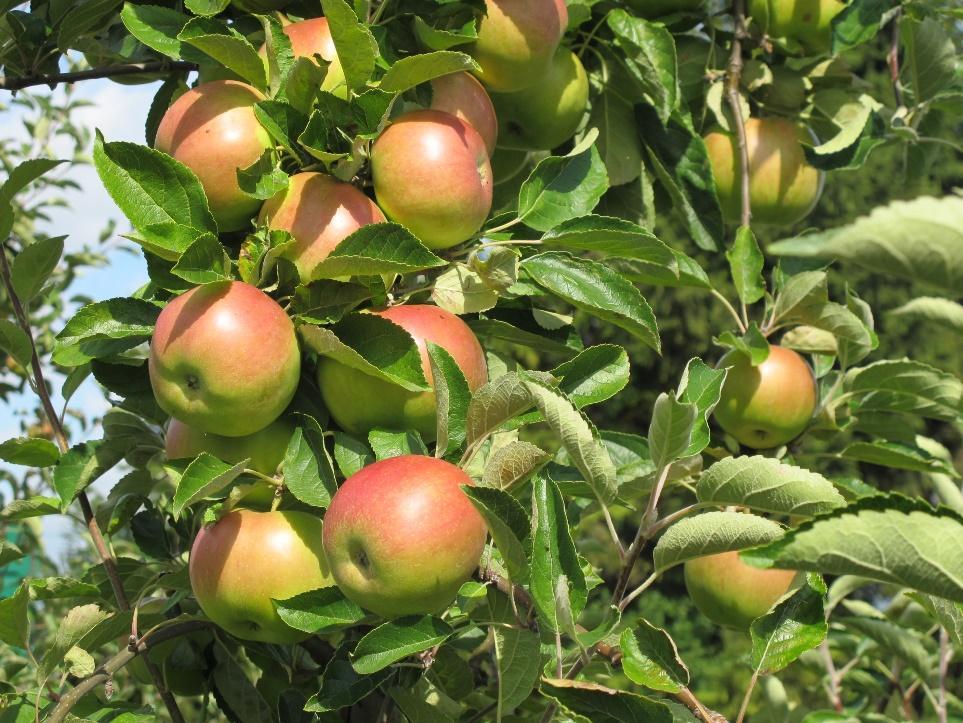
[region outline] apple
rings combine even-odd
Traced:
[[[343,67],[338,57],[327,18],[321,17],[285,24],[282,29],[290,40],[293,54],[296,58],[301,57],[312,59],[317,55],[328,63],[327,73],[321,85],[321,90],[329,92],[343,99],[347,99],[348,93]],[[260,51],[264,52],[263,45]]]
[[[824,174],[807,163],[801,141],[811,139],[809,131],[789,120],[781,118],[751,118],[745,123],[749,158],[750,186],[750,202],[754,223],[785,226],[800,222],[813,210],[822,193]],[[733,223],[739,223],[741,207],[740,163],[735,135],[721,130],[714,130],[706,135],[705,140],[720,202],[726,219]]]
[[[341,428],[351,433],[366,435],[375,427],[402,431],[414,429],[427,441],[435,438],[437,421],[435,392],[412,392],[324,356],[318,362],[318,381],[322,397],[331,415]],[[484,352],[472,331],[460,318],[438,307],[429,305],[401,305],[376,313],[401,327],[412,336],[421,353],[423,368],[428,382],[432,381],[427,342],[431,342],[445,349],[453,358],[465,376],[469,387],[473,391],[487,382],[487,364]]]
[[[748,357],[735,349],[724,355],[718,364],[719,368],[729,368],[720,401],[714,412],[715,419],[724,430],[738,440],[742,445],[756,449],[768,449],[787,443],[802,433],[809,423],[817,404],[817,390],[813,373],[804,359],[793,350],[773,345],[767,360],[753,368]]]
[[[294,644],[310,636],[287,626],[276,612],[272,600],[281,600],[334,584],[322,545],[322,520],[308,513],[296,511],[257,512],[250,510],[235,510],[199,532],[192,546],[189,562],[189,575],[195,598],[203,611],[214,623],[238,638],[274,644]]]
[[[685,583],[689,595],[701,613],[714,622],[722,626],[743,630],[748,630],[753,620],[767,613],[779,599],[789,591],[798,576],[797,571],[754,568],[741,560],[737,550],[688,560],[684,566]]]
[[[805,104],[810,87],[809,82],[805,74],[786,66],[771,66],[773,82],[762,89],[762,94],[766,107],[797,114]]]
[[[548,72],[553,58],[568,24],[568,13],[564,2],[557,0],[486,0],[486,14],[480,18],[477,41],[468,50],[481,68],[479,77],[491,90],[504,93],[517,91],[537,85]]]
[[[230,437],[245,437],[265,428],[279,417],[294,396],[300,377],[300,353],[293,323],[278,303],[254,286],[237,281],[214,283],[195,288],[172,300],[158,316],[150,349],[149,366],[150,379],[158,405],[167,413],[200,431]]]
[[[253,108],[256,103],[266,100],[265,96],[252,86],[233,80],[217,80],[200,85],[184,93],[168,108],[158,127],[154,147],[171,156],[188,167],[199,179],[207,196],[212,213],[221,233],[244,229],[260,206],[260,201],[242,192],[237,181],[236,171],[250,166],[273,144],[268,134],[256,119]]]
[[[353,185],[341,182],[328,175],[312,172],[305,172],[291,176],[288,188],[267,201],[263,206],[258,221],[270,228],[289,231],[295,243],[294,248],[285,254],[297,267],[302,283],[314,280],[313,271],[346,237],[368,224],[385,222],[385,217],[375,203]]]
[[[431,109],[448,113],[461,119],[473,127],[483,139],[490,156],[494,152],[498,133],[498,121],[491,99],[482,84],[473,76],[466,72],[456,72],[431,80],[432,98]]]
[[[365,609],[387,618],[409,615],[438,613],[451,603],[461,585],[469,579],[478,565],[487,537],[486,523],[459,486],[472,484],[467,474],[457,466],[437,458],[409,455],[384,460],[368,466],[348,479],[337,491],[325,515],[324,548],[335,580],[346,597]]]
[[[637,11],[641,16],[649,18],[662,16],[677,13],[697,10],[702,7],[704,0],[629,0],[630,7]]]
[[[749,0],[749,14],[754,22],[768,35],[775,38],[784,38],[797,42],[807,53],[820,54],[830,51],[832,36],[832,21],[847,5],[840,0]]]
[[[492,198],[492,174],[486,143],[472,126],[451,114],[435,110],[420,110],[401,115],[377,139],[371,150],[371,164],[373,183],[378,204],[389,218],[405,226],[431,249],[446,249],[466,241],[481,228],[491,210]]]
[[[235,464],[250,458],[250,468],[265,475],[274,476],[284,459],[288,443],[295,429],[292,423],[283,419],[276,420],[263,429],[251,435],[242,437],[226,437],[203,432],[193,428],[176,419],[170,419],[165,438],[165,452],[168,460],[192,459],[203,453],[208,453],[229,464]]]
[[[557,52],[547,73],[537,85],[519,92],[507,94],[493,93],[492,97],[501,130],[499,145],[505,148],[520,150],[552,150],[572,137],[578,128],[588,106],[589,83],[585,69],[578,57],[568,49],[562,48]]]
[[[208,689],[207,680],[212,671],[207,661],[204,651],[212,641],[213,637],[211,631],[202,631],[186,636],[167,640],[150,647],[146,653],[139,655],[129,662],[127,667],[136,681],[143,685],[152,685],[153,681],[146,665],[145,656],[159,668],[165,685],[170,692],[180,697],[192,697],[203,695]],[[128,646],[125,638],[121,643],[122,647]]]

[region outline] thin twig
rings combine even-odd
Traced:
[[[891,46],[887,56],[887,61],[890,71],[890,77],[897,109],[903,107],[903,95],[900,80],[900,51],[902,8],[897,9],[891,22],[892,26],[891,33]]]
[[[759,672],[757,669],[753,674],[747,688],[735,723],[743,723],[747,712],[750,701],[759,677]]]
[[[132,63],[101,67],[72,72],[30,75],[18,77],[0,76],[0,90],[15,91],[34,86],[48,86],[52,87],[59,84],[69,84],[85,80],[127,76],[145,73],[161,73],[175,71],[190,71],[198,69],[196,64],[184,61],[165,60],[140,63]]]
[[[622,599],[617,606],[622,613],[631,603],[654,583],[658,578],[658,573],[652,573],[645,581]]]
[[[940,635],[939,681],[938,702],[938,714],[940,723],[947,723],[948,719],[948,707],[947,684],[949,667],[953,654],[953,650],[949,643],[949,636],[946,628],[940,628]]]
[[[744,334],[747,330],[747,328],[739,314],[728,299],[720,292],[716,289],[712,289],[711,294],[720,301],[733,317],[741,334]]]
[[[820,651],[823,657],[824,663],[828,674],[830,699],[835,711],[841,713],[844,709],[840,694],[840,684],[839,675],[831,656],[831,652],[828,645],[828,642],[824,640],[820,647]]]
[[[745,0],[733,0],[733,11],[735,26],[727,72],[727,97],[735,125],[740,172],[741,192],[741,202],[740,225],[746,227],[750,226],[752,217],[750,196],[749,157],[745,125],[742,109],[740,87],[743,68],[742,43],[747,37],[745,13]]]

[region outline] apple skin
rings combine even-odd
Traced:
[[[318,361],[318,382],[322,397],[331,415],[341,428],[350,433],[366,435],[374,428],[403,430],[414,429],[426,440],[434,440],[437,422],[436,399],[434,391],[412,392],[342,364],[325,356]],[[431,342],[445,349],[452,357],[465,375],[469,388],[473,391],[487,382],[487,364],[484,352],[472,331],[460,318],[438,307],[429,305],[401,305],[376,314],[400,326],[412,336],[421,354],[424,372],[430,384],[432,380],[427,342]]]
[[[296,427],[286,419],[278,419],[254,434],[243,437],[225,437],[200,431],[191,427],[176,419],[170,419],[165,438],[165,452],[168,460],[191,459],[202,453],[208,453],[229,464],[235,464],[250,458],[250,468],[270,477],[276,473],[284,459],[288,443]]]
[[[487,15],[480,17],[477,41],[467,49],[481,67],[480,78],[492,91],[505,93],[518,91],[538,84],[548,70],[568,23],[568,13],[564,2],[553,0],[486,0]]]
[[[328,63],[327,73],[321,85],[321,90],[329,92],[343,99],[347,99],[348,93],[343,67],[337,54],[327,18],[321,17],[290,23],[283,26],[283,32],[288,36],[295,57],[313,58],[316,54]]]
[[[839,0],[749,0],[749,14],[753,20],[768,35],[775,38],[785,38],[796,41],[807,52],[813,54],[822,54],[830,51],[832,36],[832,21],[847,5]]]
[[[756,449],[768,449],[787,443],[802,433],[809,423],[817,403],[817,390],[813,373],[804,359],[796,351],[773,345],[767,360],[756,367],[752,366],[748,357],[739,351],[733,350],[724,355],[718,364],[719,368],[730,367],[723,389],[720,401],[714,412],[715,419],[724,430],[745,446]]]
[[[552,150],[568,140],[574,135],[587,109],[589,92],[588,78],[584,67],[578,57],[566,48],[562,48],[556,53],[548,72],[535,87],[515,93],[506,94],[492,93],[492,100],[495,106],[501,130],[499,145],[504,148],[518,150]]]
[[[194,288],[170,302],[158,317],[150,349],[149,372],[155,399],[165,412],[200,431],[230,437],[243,437],[262,430],[278,418],[294,396],[300,376],[301,358],[293,323],[277,303],[257,288],[241,282],[222,282]]]
[[[808,130],[788,120],[779,118],[752,118],[745,123],[749,155],[750,175],[750,198],[753,221],[760,224],[786,226],[798,223],[812,212],[822,193],[824,174],[807,163],[801,141],[808,139]],[[735,136],[721,130],[713,130],[705,138],[708,154],[724,216],[731,223],[739,223],[741,206],[740,167]]]
[[[498,120],[492,101],[484,87],[475,77],[466,72],[456,72],[431,80],[432,96],[431,109],[448,113],[461,119],[473,127],[483,139],[490,156],[494,152],[499,130]]]
[[[680,12],[697,10],[702,7],[704,0],[629,0],[629,6],[635,10],[643,17],[650,18],[662,16]]]
[[[469,579],[478,565],[487,537],[486,523],[459,486],[472,484],[467,474],[451,463],[436,458],[408,455],[384,460],[368,466],[348,479],[336,493],[325,515],[324,546],[335,580],[345,596],[367,610],[387,618],[409,615],[438,613],[450,604],[461,585]]]
[[[252,86],[234,80],[220,80],[205,83],[186,92],[171,105],[159,124],[154,145],[156,149],[168,154],[191,169],[199,179],[206,193],[212,213],[221,233],[244,229],[260,206],[260,201],[243,193],[238,185],[236,172],[253,164],[272,143],[270,137],[254,116],[253,105],[267,98]]]
[[[302,282],[307,283],[315,278],[311,273],[345,238],[365,225],[386,222],[385,216],[373,201],[351,184],[341,182],[325,174],[304,171],[291,177],[288,188],[267,201],[260,210],[259,223],[274,229],[287,230],[296,242],[294,249],[285,254],[297,267]]]
[[[214,623],[238,638],[274,644],[293,644],[309,638],[308,634],[288,627],[273,608],[272,599],[286,599],[302,593],[334,584],[322,545],[322,520],[307,513],[295,511],[258,512],[249,510],[235,510],[199,532],[190,552],[189,571],[193,592],[202,610]]]
[[[737,550],[688,560],[684,566],[685,583],[689,595],[700,612],[718,625],[741,630],[748,630],[753,620],[767,613],[776,602],[791,589],[799,574],[793,570],[760,569],[752,567],[741,560]]]
[[[371,151],[371,167],[377,203],[389,218],[405,226],[431,249],[446,249],[466,241],[481,228],[491,210],[493,187],[492,174],[486,143],[472,126],[455,116],[437,110],[422,110],[408,113],[395,120],[378,138]]]

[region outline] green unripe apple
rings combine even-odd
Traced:
[[[492,198],[492,173],[485,141],[472,126],[451,114],[433,110],[420,110],[401,115],[380,136],[371,149],[371,168],[377,203],[390,219],[405,226],[430,249],[446,249],[466,241],[481,228],[491,210]]]
[[[473,127],[483,139],[490,156],[494,152],[499,130],[498,120],[490,97],[482,84],[473,76],[466,72],[456,72],[431,80],[432,98],[431,109],[448,113],[461,119]]]
[[[433,391],[413,392],[342,364],[325,356],[318,362],[318,382],[323,400],[333,418],[344,431],[365,436],[373,429],[380,428],[402,431],[414,429],[426,440],[434,440],[437,424],[436,397]],[[411,335],[420,351],[425,378],[431,383],[432,379],[427,343],[431,342],[443,348],[450,354],[465,376],[469,387],[473,391],[487,382],[487,364],[484,352],[472,331],[460,318],[438,307],[429,305],[401,305],[376,313],[401,327]]]
[[[214,623],[238,638],[274,644],[293,644],[308,638],[308,634],[287,626],[276,612],[272,599],[284,600],[305,592],[334,585],[322,545],[322,520],[307,513],[295,511],[256,512],[249,510],[235,510],[198,533],[191,550],[189,564],[190,579],[195,598],[204,612]]]
[[[704,0],[629,0],[628,4],[643,17],[650,18],[659,17],[675,13],[698,10],[703,4]]]
[[[199,431],[230,437],[242,437],[256,433],[278,419],[294,396],[300,377],[300,353],[293,324],[283,309],[272,299],[254,286],[240,282],[220,282],[197,287],[172,300],[158,316],[150,348],[149,369],[151,383],[157,403],[164,411]]]
[[[737,350],[729,351],[718,363],[719,368],[729,368],[720,401],[714,412],[714,417],[721,427],[745,446],[756,449],[769,449],[787,443],[803,432],[809,423],[817,403],[817,390],[813,373],[804,359],[795,351],[779,346],[771,346],[769,357],[760,366],[753,367],[748,357]]]
[[[507,94],[493,93],[492,98],[498,117],[500,130],[499,145],[505,148],[520,150],[550,150],[559,146],[574,135],[587,109],[589,90],[587,74],[580,60],[572,51],[562,48],[555,56],[547,74],[535,86],[519,92]]]
[[[490,90],[504,93],[517,91],[537,85],[548,70],[568,23],[568,13],[564,0],[486,0],[486,14],[480,18],[477,41],[467,49],[481,68],[480,78]]]
[[[368,466],[348,479],[337,491],[325,515],[324,546],[335,580],[345,596],[362,607],[384,617],[439,613],[451,603],[461,585],[469,579],[478,565],[487,537],[485,522],[462,490],[460,485],[471,485],[471,480],[465,472],[444,460],[421,456],[404,456],[384,460]]]
[[[753,620],[767,613],[778,600],[789,591],[797,577],[797,573],[791,570],[761,569],[751,567],[740,559],[738,550],[688,560],[683,567],[687,591],[700,612],[718,625],[747,631]]]
[[[754,23],[768,35],[774,38],[784,38],[797,42],[808,54],[821,54],[830,51],[832,36],[832,21],[847,5],[839,0],[749,0],[749,13]]]
[[[802,141],[811,139],[809,132],[791,121],[780,118],[750,118],[745,125],[749,158],[750,198],[753,221],[760,224],[786,226],[798,223],[812,212],[822,193],[824,174],[806,162]],[[731,223],[738,223],[741,215],[741,168],[735,135],[721,130],[715,130],[706,135],[705,141],[721,206],[726,219]]]
[[[260,206],[260,202],[241,191],[237,179],[237,170],[249,167],[259,159],[264,151],[274,144],[255,116],[253,106],[267,98],[254,87],[232,80],[220,80],[202,84],[181,95],[167,110],[158,127],[155,140],[155,148],[168,154],[188,167],[199,179],[207,196],[211,212],[221,232],[237,231],[246,227]]]
[[[289,231],[294,241],[294,248],[284,253],[296,266],[302,282],[307,283],[315,279],[314,272],[318,265],[347,237],[365,225],[385,222],[385,217],[375,203],[353,185],[341,182],[331,176],[313,172],[303,172],[290,177],[288,188],[267,201],[262,208],[258,222],[271,228]]]
[[[292,423],[284,419],[279,419],[252,435],[241,437],[225,437],[200,431],[185,424],[173,418],[168,425],[165,440],[166,457],[171,460],[196,458],[200,453],[208,453],[229,464],[235,464],[250,458],[249,468],[269,476],[274,475],[284,460],[287,447],[295,428]]]

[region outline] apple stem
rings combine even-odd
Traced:
[[[736,723],[743,723],[746,715],[751,698],[759,678],[759,671],[755,670],[751,678],[744,696],[736,721]]]
[[[736,323],[740,333],[745,335],[747,328],[739,314],[729,300],[720,292],[714,288],[713,288],[711,292],[713,296],[719,300],[732,316]]]

